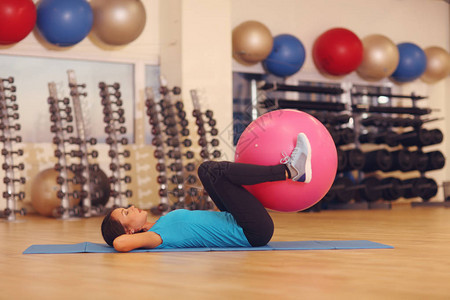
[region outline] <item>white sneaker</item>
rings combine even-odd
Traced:
[[[290,156],[286,156],[280,160],[280,163],[286,164],[290,170],[292,175],[293,175],[291,179],[294,181],[308,183],[310,182],[312,177],[311,158],[311,147],[309,141],[307,137],[304,133],[299,133],[297,137],[297,143],[295,147]],[[297,174],[292,174],[294,169]]]

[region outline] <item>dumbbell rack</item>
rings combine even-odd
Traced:
[[[420,126],[424,124],[438,119],[423,119],[419,117],[431,113],[431,109],[417,107],[415,101],[427,98],[413,94],[405,95],[361,92],[351,89],[349,97],[351,103],[347,105],[340,102],[303,101],[278,99],[265,99],[260,102],[261,106],[268,109],[293,108],[307,111],[315,116],[326,125],[338,148],[338,173],[335,183],[319,206],[336,209],[352,209],[391,208],[390,202],[396,199],[398,193],[392,193],[388,196],[381,192],[383,187],[387,190],[395,185],[397,192],[403,191],[401,196],[408,198],[420,196],[425,203],[437,193],[437,185],[433,179],[424,177],[424,172],[442,168],[445,163],[445,157],[438,150],[423,154],[422,147],[440,143],[442,139],[442,132],[437,129],[428,131]],[[330,95],[340,95],[346,93],[342,88],[299,86],[292,86],[281,84],[263,84],[258,87],[264,91],[294,91],[304,93],[314,93]],[[361,96],[376,97],[382,96],[390,98],[411,99],[414,104],[410,107],[399,107],[371,104],[361,104],[356,101]],[[376,178],[369,175],[374,172],[389,172],[399,170],[405,173],[417,169],[422,175],[400,183],[394,177],[388,177],[378,182]],[[377,144],[386,144],[397,149],[379,149],[364,153],[361,149],[361,145],[366,143]],[[336,191],[340,190],[342,186],[346,186],[347,193],[342,189],[343,197],[338,197],[337,203],[327,203],[336,197]],[[392,132],[392,127],[410,127],[414,129],[404,133]],[[356,171],[355,183],[346,181],[344,176],[354,175],[353,171]],[[397,117],[385,117],[394,114],[401,115],[406,114],[413,115],[413,118]],[[375,124],[374,120],[376,115],[378,120],[384,120],[385,125]],[[368,126],[373,126],[377,129],[365,134]],[[389,201],[380,203],[380,194]],[[377,185],[378,189],[370,189],[368,185]],[[416,151],[409,151],[411,146],[417,146]],[[355,203],[348,203],[351,199],[355,199]],[[424,189],[413,188],[421,185]],[[417,205],[416,201],[411,205]]]
[[[152,143],[156,148],[153,155],[159,160],[156,167],[159,174],[157,180],[160,185],[159,195],[160,197],[160,204],[150,210],[155,214],[163,214],[173,209],[184,208],[189,208],[185,200],[185,178],[192,178],[186,175],[186,171],[191,172],[195,170],[195,165],[191,162],[183,166],[183,158],[192,159],[194,155],[191,150],[184,152],[184,148],[189,148],[192,144],[190,139],[185,137],[189,136],[188,124],[181,100],[173,103],[172,96],[178,96],[181,92],[180,88],[175,87],[170,91],[165,84],[161,84],[160,91],[160,99],[155,101],[153,93],[151,89],[147,87],[146,94],[147,115],[149,116],[149,122],[152,126],[153,139]],[[173,205],[169,205],[171,197],[175,199]],[[174,189],[169,185],[175,185]]]
[[[103,111],[104,115],[105,128],[105,132],[107,135],[106,142],[110,147],[108,154],[111,159],[110,168],[112,175],[108,178],[111,185],[111,192],[110,194],[113,199],[113,207],[120,207],[124,205],[124,197],[129,198],[133,195],[130,189],[125,189],[124,184],[127,184],[131,182],[131,177],[128,175],[122,176],[122,170],[127,171],[131,171],[131,164],[127,163],[122,164],[121,157],[126,158],[130,157],[130,152],[127,150],[120,151],[119,145],[128,145],[128,139],[122,136],[126,133],[126,127],[122,126],[125,121],[124,114],[124,110],[122,107],[123,102],[121,99],[120,84],[116,83],[109,85],[101,81],[99,84],[101,102],[104,107]]]
[[[69,182],[77,183],[78,179],[75,174],[79,165],[73,164],[69,166],[65,155],[74,155],[81,154],[76,150],[68,151],[67,144],[74,145],[78,145],[80,140],[75,137],[68,137],[67,134],[73,132],[73,128],[72,124],[73,118],[71,113],[70,98],[58,99],[56,83],[52,82],[48,83],[49,95],[47,101],[49,105],[50,120],[53,124],[50,129],[54,135],[53,142],[56,146],[55,155],[58,161],[54,166],[55,170],[60,172],[56,182],[60,185],[60,189],[57,194],[57,197],[61,199],[61,205],[52,215],[60,217],[63,219],[67,219],[72,216],[79,216],[79,207],[70,207],[70,198],[74,198],[78,199],[80,196],[77,190],[70,194]],[[70,169],[73,173],[68,173]],[[71,174],[74,176],[69,176]]]
[[[19,190],[16,186],[16,182],[23,185],[25,182],[25,178],[21,177],[17,178],[14,169],[24,170],[24,163],[14,164],[14,156],[23,156],[23,149],[14,150],[13,143],[20,143],[22,140],[20,136],[13,136],[14,132],[19,131],[21,127],[19,123],[13,124],[10,119],[17,121],[19,119],[18,108],[18,104],[16,104],[16,88],[13,84],[15,79],[12,77],[7,78],[0,78],[0,131],[1,129],[0,141],[4,144],[1,152],[4,157],[4,163],[1,165],[5,173],[3,180],[6,186],[6,190],[3,194],[3,196],[6,200],[6,208],[0,212],[0,218],[4,218],[8,221],[16,221],[16,214],[25,215],[27,211],[23,208],[17,210],[17,202],[24,199],[25,195],[24,191],[16,192]]]

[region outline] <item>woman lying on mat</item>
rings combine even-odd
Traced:
[[[310,145],[306,135],[300,133],[297,138],[297,143],[290,157],[282,159],[283,164],[271,166],[265,166],[237,163],[208,161],[201,164],[198,170],[198,175],[205,189],[217,207],[221,211],[192,211],[181,209],[172,211],[153,223],[147,221],[147,212],[133,207],[115,209],[105,216],[101,228],[104,240],[118,251],[126,252],[139,248],[182,248],[205,247],[235,247],[264,246],[269,242],[273,234],[274,228],[272,219],[261,203],[242,186],[274,181],[281,181],[289,178],[295,181],[310,182],[311,178],[311,154]]]

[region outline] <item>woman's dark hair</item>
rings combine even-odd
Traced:
[[[105,241],[108,245],[113,246],[113,242],[115,238],[126,233],[125,230],[120,222],[112,217],[111,215],[114,210],[112,210],[105,216],[101,225],[101,227],[102,235]]]

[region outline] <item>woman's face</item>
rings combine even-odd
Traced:
[[[140,231],[147,222],[147,212],[137,208],[133,206],[128,207],[130,208],[118,208],[113,211],[111,215],[112,217],[120,222],[125,229],[126,232],[132,234]]]

